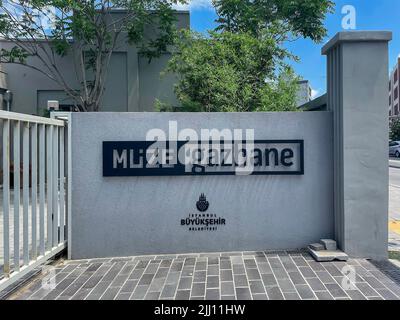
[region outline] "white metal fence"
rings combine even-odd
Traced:
[[[0,111],[0,120],[2,140],[1,153],[1,172],[2,202],[0,216],[0,291],[13,283],[64,249],[66,245],[66,197],[65,186],[66,178],[65,151],[66,127],[64,121],[4,111]]]

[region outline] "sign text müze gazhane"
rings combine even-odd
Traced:
[[[152,141],[103,141],[103,176],[107,177],[128,176],[182,176],[205,175],[304,175],[304,140],[257,140],[251,143],[244,141],[233,141],[228,143],[224,141],[193,142],[171,141],[156,142]]]

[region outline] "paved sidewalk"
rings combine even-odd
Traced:
[[[151,299],[149,300],[168,299],[183,300],[187,299],[202,300],[236,299],[243,300],[257,299],[272,300],[318,299],[322,300],[331,299],[344,300],[357,299],[400,299],[400,269],[388,261],[379,263],[362,260],[351,260],[347,263],[341,262],[317,263],[305,252],[298,251],[294,252],[249,252],[135,257],[107,259],[98,259],[66,262],[53,268],[47,279],[40,276],[10,297],[10,299],[66,299],[109,300],[113,299],[130,300]],[[350,282],[349,278],[354,279],[354,283]],[[353,269],[357,274],[352,274]]]

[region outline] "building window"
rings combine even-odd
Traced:
[[[398,80],[398,71],[396,68],[394,75],[394,84],[396,84]]]
[[[394,91],[394,100],[397,100],[399,93],[399,88],[396,88]]]
[[[391,106],[391,96],[389,96],[389,106]]]
[[[389,80],[389,93],[391,90],[391,80]]]
[[[399,107],[397,103],[395,107],[394,114],[395,116],[399,115]]]

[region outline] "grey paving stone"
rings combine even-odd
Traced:
[[[269,263],[259,263],[258,266],[258,268],[261,274],[271,274],[272,272],[272,270],[270,266],[269,267]]]
[[[156,280],[158,278],[162,278],[167,277],[169,270],[169,268],[159,268],[156,274],[155,275]]]
[[[323,283],[317,278],[308,278],[306,279],[309,285],[313,291],[325,291],[327,290]]]
[[[318,300],[334,300],[333,296],[327,291],[317,291],[319,292],[315,292],[316,297],[317,295]]]
[[[190,296],[190,290],[178,290],[175,297],[175,300],[189,300]]]
[[[366,297],[378,297],[379,295],[377,291],[372,288],[369,284],[365,283],[357,283],[356,286]]]
[[[206,285],[207,289],[210,289],[219,288],[219,276],[207,276],[207,280]]]
[[[208,300],[220,300],[220,294],[219,289],[214,289],[215,288],[211,289],[207,289],[206,291],[206,294],[205,299]]]
[[[325,269],[329,272],[331,276],[335,277],[339,276],[343,276],[343,275],[337,267],[332,264],[326,265],[324,265]]]
[[[210,276],[215,276],[219,275],[219,265],[209,265],[207,271],[207,275]]]
[[[393,293],[387,289],[377,289],[377,291],[380,295],[381,296],[386,300],[399,300],[400,298],[398,297]]]
[[[144,268],[139,268],[141,269],[137,269],[133,270],[129,277],[129,279],[140,279],[144,272]]]
[[[266,287],[266,292],[269,300],[284,300],[284,297],[279,287],[275,286],[276,287]]]
[[[191,295],[193,297],[204,297],[205,295],[205,290],[206,284],[204,283],[193,283]]]
[[[253,269],[257,268],[257,267],[256,263],[254,259],[244,259],[245,268],[248,269]]]
[[[346,290],[347,295],[353,300],[366,300],[366,297],[358,290]]]
[[[124,284],[121,289],[121,293],[133,293],[138,283],[138,280],[127,280]]]
[[[145,297],[144,300],[158,300],[160,298],[160,294],[162,293],[158,292],[148,292]]]
[[[190,267],[185,267],[183,268],[181,273],[181,277],[192,277],[194,273],[194,266],[188,266]]]
[[[268,300],[268,298],[266,294],[265,293],[263,294],[252,294],[253,301],[254,300],[259,300],[264,301]]]
[[[205,297],[191,297],[190,300],[205,300]]]
[[[192,278],[188,277],[184,278],[181,278],[178,286],[178,290],[186,290],[191,288],[192,284]]]
[[[244,265],[243,257],[241,256],[235,256],[231,257],[232,266],[233,265]]]
[[[335,298],[341,298],[345,297],[346,298],[348,297],[344,290],[337,284],[327,284],[325,285],[328,290],[332,295]]]
[[[305,279],[300,272],[289,272],[289,276],[292,281],[295,285],[303,284],[307,284],[306,280]]]
[[[316,273],[309,267],[308,266],[306,267],[299,267],[299,269],[304,278],[313,278],[317,277]]]
[[[262,277],[263,282],[265,287],[276,286],[277,286],[277,282],[276,279],[273,274],[263,274]]]
[[[284,295],[284,299],[287,300],[293,301],[296,300],[301,300],[301,299],[297,292],[284,292],[283,295]]]
[[[165,285],[160,297],[163,298],[173,298],[175,295],[177,287],[176,285],[172,285],[168,284],[169,285]]]
[[[250,289],[250,290],[252,294],[256,294],[265,293],[265,289],[262,281],[249,281]]]
[[[292,292],[296,292],[295,286],[294,285],[291,280],[287,279],[279,279],[277,280],[280,288],[283,293]]]
[[[234,285],[234,283],[232,282],[221,282],[221,295],[225,295],[230,296],[235,294]]]
[[[233,277],[232,270],[221,270],[220,273],[221,281],[233,281]]]
[[[135,289],[133,293],[130,298],[130,300],[144,300],[144,299],[149,287],[148,285],[138,285]]]
[[[167,278],[154,278],[150,285],[149,290],[149,292],[161,292],[165,283],[166,279]]]
[[[209,257],[208,260],[208,265],[218,265],[219,263],[219,258],[217,257]]]
[[[107,290],[100,299],[103,300],[113,300],[119,292],[121,288],[119,287],[111,287],[107,289]]]
[[[236,296],[238,300],[252,300],[252,297],[249,288],[240,288],[236,287],[235,289],[236,293]]]
[[[115,298],[115,300],[122,300],[126,301],[130,299],[131,293],[126,293],[126,292],[124,293],[119,293]]]
[[[201,262],[197,261],[195,266],[195,270],[198,271],[203,271],[207,270],[207,262]]]
[[[164,260],[162,260],[160,264],[160,268],[169,268],[171,266],[172,262],[172,260],[168,259]]]
[[[298,267],[308,267],[308,265],[306,261],[303,257],[292,257],[293,260]]]
[[[91,288],[80,288],[77,293],[73,296],[72,296],[71,300],[85,300],[85,298],[89,295],[92,290]]]
[[[154,274],[145,274],[140,278],[138,286],[139,284],[139,286],[144,285],[150,285],[154,277]]]
[[[258,270],[256,269],[249,269],[245,270],[247,271],[247,276],[249,280],[261,280],[261,276]]]
[[[235,287],[248,287],[248,283],[246,275],[234,275],[234,281]]]
[[[289,279],[289,276],[287,272],[286,272],[284,268],[273,268],[273,274],[274,274],[276,279]]]
[[[225,270],[232,269],[232,265],[230,261],[231,260],[224,261],[226,260],[221,260],[220,263],[220,268],[221,270]]]
[[[166,284],[171,285],[177,285],[179,281],[180,276],[180,272],[170,272],[167,277],[166,280]]]
[[[196,258],[186,258],[185,261],[184,266],[194,266],[196,262]]]
[[[239,265],[233,265],[233,273],[236,275],[242,275],[246,273],[244,266],[245,265],[241,265],[237,264]]]
[[[316,298],[313,292],[308,285],[295,285],[296,289],[302,300],[307,300]]]
[[[370,276],[366,276],[362,278],[370,285],[370,286],[376,290],[377,289],[383,289],[387,288],[383,285],[384,284],[375,278],[376,277]]]
[[[195,283],[199,283],[206,282],[206,278],[207,274],[206,271],[195,271],[193,281]]]
[[[171,266],[170,268],[171,272],[178,272],[182,270],[183,268],[183,262],[178,262],[174,261]]]
[[[328,273],[330,272],[324,271],[317,271],[315,272],[318,277],[321,281],[322,283],[327,284],[332,284],[336,283],[335,279]]]
[[[233,294],[233,296],[221,296],[221,300],[227,300],[232,301],[236,300],[236,298]]]

